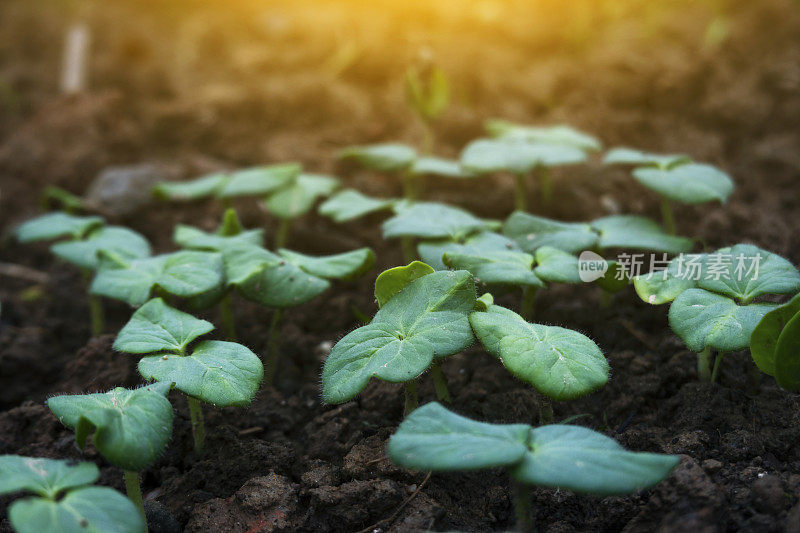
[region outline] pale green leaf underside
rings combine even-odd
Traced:
[[[599,140],[592,136],[566,125],[544,126],[529,126],[517,124],[505,120],[493,119],[485,123],[486,130],[493,137],[523,139],[531,142],[571,146],[586,151],[597,151],[603,148]]]
[[[400,210],[398,214],[384,222],[382,226],[383,235],[386,239],[405,236],[432,239],[446,238],[457,239],[478,231],[489,229],[487,222],[476,217],[464,210],[443,204],[428,202],[420,202]]]
[[[775,352],[780,335],[787,323],[800,312],[800,293],[789,302],[767,313],[754,330],[750,339],[750,351],[754,361],[761,371],[771,376],[775,376]]]
[[[23,243],[46,240],[52,240],[65,237],[79,239],[93,229],[102,227],[104,223],[103,218],[96,216],[76,216],[61,212],[56,212],[40,216],[26,222],[17,227],[15,233],[18,240]]]
[[[376,278],[374,293],[379,309],[411,282],[423,276],[430,274],[434,272],[433,268],[423,262],[417,261],[413,261],[407,265],[395,267],[384,271]]]
[[[261,246],[263,243],[263,229],[257,229],[245,231],[236,235],[225,236],[217,233],[209,233],[193,227],[184,225],[177,225],[174,230],[173,237],[173,241],[179,246],[183,248],[206,251],[223,251],[226,249],[238,246],[245,245]]]
[[[0,460],[0,495],[12,494],[17,492],[28,491],[47,497],[56,497],[61,491],[71,488],[90,484],[96,481],[99,476],[99,471],[93,463],[84,462],[78,463],[51,459],[27,457],[16,455],[1,455]]]
[[[379,144],[349,147],[339,152],[339,157],[345,159],[354,159],[366,168],[377,171],[386,172],[393,172],[405,169],[413,163],[417,156],[416,150],[406,145],[394,143]]]
[[[623,147],[609,150],[604,157],[604,164],[621,164],[639,166],[651,166],[663,169],[666,169],[681,165],[688,164],[692,162],[690,157],[680,154],[657,154]]]
[[[129,321],[120,331],[114,343],[113,348],[122,352],[134,354],[142,354],[163,351],[182,353],[188,344],[196,338],[213,330],[214,326],[210,322],[196,318],[189,314],[167,306],[161,298],[156,298],[147,302],[134,313]]]
[[[638,168],[633,171],[633,176],[638,182],[665,197],[681,203],[692,204],[716,201],[723,203],[727,200],[734,188],[733,182],[729,176],[711,165],[699,164],[683,164],[670,169],[646,168]]]
[[[519,139],[482,139],[471,142],[461,154],[461,166],[467,171],[480,174],[499,172],[508,172],[516,174],[527,174],[536,168],[579,163],[585,161],[587,157],[583,150],[571,146],[529,142]]]
[[[361,248],[352,251],[326,256],[311,256],[302,254],[285,249],[278,250],[278,254],[287,261],[295,265],[311,275],[328,279],[353,279],[361,276],[373,267],[375,262],[375,253],[369,248]]]
[[[421,157],[416,159],[411,167],[410,172],[414,175],[430,175],[453,178],[474,178],[478,175],[469,172],[462,168],[460,162],[436,157]]]
[[[258,196],[265,195],[291,184],[298,176],[302,169],[301,165],[294,163],[285,163],[244,169],[231,173],[216,193],[219,198],[226,198],[242,196]]]
[[[216,195],[228,180],[227,174],[223,173],[215,173],[192,180],[183,182],[162,182],[156,185],[153,190],[153,194],[158,198],[165,200],[178,201],[193,201]]]
[[[442,270],[446,268],[442,260],[444,253],[453,253],[479,255],[489,252],[506,251],[521,251],[518,245],[512,240],[500,234],[488,231],[480,231],[460,240],[442,239],[425,241],[418,243],[417,250],[422,260],[437,270]]]
[[[534,257],[527,253],[504,250],[502,251],[485,252],[481,254],[470,254],[446,252],[442,259],[444,264],[449,267],[455,269],[467,270],[475,276],[477,283],[492,285],[526,286],[543,287],[544,283],[534,274],[533,267]]]
[[[268,212],[279,218],[290,220],[301,216],[310,211],[318,199],[328,196],[334,192],[339,185],[338,179],[328,176],[308,174],[301,174],[294,183],[276,191],[265,200],[264,205]]]
[[[331,197],[321,204],[318,209],[319,213],[332,219],[336,222],[341,223],[360,218],[374,212],[388,210],[392,208],[396,201],[391,199],[382,199],[369,197],[353,189],[345,189]]]
[[[51,249],[54,254],[64,260],[85,269],[94,270],[100,266],[100,261],[98,257],[98,252],[102,251],[116,256],[125,261],[138,258],[144,258],[150,256],[151,250],[149,242],[138,233],[124,227],[106,226],[91,232],[85,240],[73,240],[54,244]]]
[[[239,344],[221,341],[203,341],[198,343],[191,356],[182,356],[174,354],[157,354],[143,358],[138,365],[140,374],[146,379],[174,383],[176,388],[188,395],[217,407],[245,406],[251,403],[263,378],[263,366],[259,358],[247,348]]]

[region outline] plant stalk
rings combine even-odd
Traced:
[[[286,243],[288,239],[291,221],[290,219],[281,218],[279,222],[278,228],[276,232],[275,239],[275,247],[276,249],[285,247]]]
[[[545,425],[554,423],[554,415],[552,405],[550,399],[544,395],[538,392],[538,401],[540,420],[540,425]]]
[[[408,417],[409,413],[410,415],[418,406],[417,384],[416,379],[404,383],[405,398],[404,417]]]
[[[195,452],[198,456],[203,454],[204,447],[205,433],[204,421],[201,406],[199,400],[193,397],[187,396],[190,413]]]
[[[527,191],[526,174],[514,174],[515,184],[515,206],[516,210],[523,211],[527,211]]]
[[[531,495],[529,487],[517,481],[512,479],[512,495],[514,506],[516,521],[516,530],[521,533],[532,533],[535,531],[534,522],[532,515],[531,502]]]
[[[223,330],[227,339],[232,342],[237,342],[237,337],[235,323],[235,319],[232,307],[231,297],[231,293],[227,292],[224,297],[220,300],[219,305],[220,320],[221,320]]]
[[[437,361],[434,361],[431,367],[431,374],[438,399],[442,402],[451,403],[451,396],[447,384],[446,378],[441,368],[441,363]]]
[[[423,126],[422,153],[425,155],[429,155],[433,153],[435,142],[435,136],[431,122],[423,119]]]
[[[537,176],[540,188],[541,199],[544,206],[548,206],[552,203],[553,189],[552,180],[550,174],[550,170],[546,167],[541,166],[537,170]]]
[[[698,359],[697,364],[698,376],[701,381],[710,382],[711,380],[711,367],[710,363],[711,353],[711,346],[705,346],[707,347],[697,354]]]
[[[661,203],[661,207],[662,219],[665,231],[670,234],[676,234],[676,228],[674,216],[672,206],[670,200],[666,198],[662,198]]]
[[[403,194],[405,199],[411,201],[416,200],[417,196],[417,185],[418,177],[413,174],[410,170],[404,170],[402,172]]]
[[[416,252],[413,237],[408,236],[401,238],[401,246],[403,254],[403,258],[406,264],[413,262],[416,258]]]
[[[268,385],[273,385],[279,357],[279,346],[280,334],[278,327],[282,314],[281,309],[275,309],[272,318],[268,334],[268,351],[264,365],[264,383]]]
[[[126,489],[127,496],[134,504],[142,517],[146,524],[146,519],[139,477],[139,473],[134,471],[124,470],[123,473]]]
[[[711,383],[716,383],[719,371],[720,365],[725,354],[719,351],[716,356],[711,377],[710,379]]]
[[[534,307],[535,297],[537,292],[537,288],[533,286],[528,286],[523,289],[523,294],[520,309],[520,315],[524,320],[528,321],[532,318]]]
[[[90,329],[92,337],[96,337],[102,334],[105,328],[105,321],[103,305],[101,298],[88,292],[91,284],[92,272],[89,270],[83,270],[82,273],[87,286],[87,298],[90,315]]]

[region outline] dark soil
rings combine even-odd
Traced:
[[[452,156],[494,115],[531,123],[564,121],[596,133],[607,143],[686,153],[725,168],[738,183],[728,205],[678,209],[679,229],[709,247],[749,241],[800,263],[800,6],[788,0],[749,2],[634,2],[612,17],[611,2],[509,2],[507,24],[420,1],[407,2],[405,19],[394,19],[389,1],[360,6],[317,0],[297,3],[241,2],[225,10],[206,2],[119,2],[89,14],[96,29],[91,93],[70,99],[55,96],[64,13],[23,0],[0,2],[0,86],[5,97],[0,104],[0,232],[37,213],[37,196],[44,185],[55,184],[81,194],[101,169],[113,164],[155,163],[171,176],[188,177],[210,169],[294,158],[313,170],[339,173],[349,185],[382,196],[398,195],[398,184],[334,162],[335,150],[350,143],[395,139],[416,142],[421,132],[403,104],[401,73],[425,46],[452,77],[456,101],[436,127],[439,151]],[[318,379],[327,346],[358,325],[350,306],[372,313],[374,272],[357,283],[336,285],[328,296],[286,313],[281,335],[282,358],[277,388],[265,387],[249,409],[206,410],[209,433],[206,456],[193,456],[186,400],[172,392],[177,412],[173,440],[165,456],[142,477],[154,531],[198,531],[500,531],[513,526],[508,479],[501,471],[425,475],[396,468],[384,458],[384,444],[402,418],[402,390],[376,381],[355,401],[339,406],[320,405]],[[748,354],[727,355],[718,385],[698,384],[694,357],[668,329],[665,307],[648,307],[628,290],[604,310],[591,286],[549,288],[537,300],[536,320],[577,329],[592,337],[608,356],[613,374],[606,388],[578,401],[554,405],[556,419],[583,414],[576,422],[606,433],[633,450],[683,454],[681,465],[661,486],[623,498],[595,498],[542,488],[532,492],[537,522],[542,531],[800,531],[800,396],[784,392],[766,375],[757,391],[748,380]],[[69,267],[54,263],[45,245],[21,246],[7,238],[0,249],[0,263],[22,265],[47,281],[0,274],[0,453],[87,459],[101,465],[102,483],[122,490],[122,476],[90,447],[83,453],[42,403],[50,394],[94,391],[139,384],[134,359],[111,351],[112,334],[88,341],[84,279]],[[477,347],[444,362],[456,411],[485,421],[537,423],[537,396]],[[595,163],[558,174],[553,207],[535,212],[566,219],[587,219],[617,211],[657,216],[657,199],[636,186],[624,171],[608,170]],[[377,216],[363,224],[338,226],[311,215],[294,227],[290,247],[309,253],[329,253],[369,244],[379,254],[377,271],[401,263],[398,242],[381,242]],[[171,227],[178,221],[213,228],[222,210],[214,204],[173,207],[152,205],[117,221],[147,235],[159,252],[171,249]],[[425,196],[463,206],[481,215],[502,218],[511,211],[511,183],[500,177],[457,188],[451,183],[429,182]],[[241,341],[263,356],[271,312],[239,300],[235,303]],[[331,53],[352,38],[358,42],[358,58],[339,72],[331,72]],[[731,31],[721,44],[703,41],[717,5]],[[274,227],[253,202],[241,202],[244,225]],[[108,331],[117,331],[131,313],[126,306],[107,302]],[[421,401],[434,399],[432,384],[422,378]],[[591,9],[588,23],[576,16]]]

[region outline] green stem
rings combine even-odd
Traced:
[[[281,218],[275,235],[275,247],[276,249],[285,247],[286,243],[288,239],[291,221],[290,219]]]
[[[223,298],[219,301],[219,309],[222,328],[228,340],[232,342],[237,342],[237,337],[235,323],[235,319],[231,303],[231,293],[227,292]]]
[[[126,487],[126,492],[128,497],[134,504],[145,522],[146,524],[146,518],[138,472],[128,470],[124,470],[123,474]]]
[[[666,198],[662,198],[661,203],[661,207],[662,219],[665,231],[670,234],[676,234],[676,228],[672,206],[670,200]]]
[[[711,368],[710,363],[711,351],[711,347],[707,346],[704,350],[697,354],[698,359],[697,364],[698,376],[701,381],[710,382],[711,380]]]
[[[204,449],[205,431],[202,409],[199,400],[193,397],[187,396],[189,408],[194,444],[194,449],[197,456],[202,455]]]
[[[605,289],[601,289],[600,298],[600,308],[606,309],[610,307],[612,302],[613,294]]]
[[[417,196],[417,187],[418,177],[413,174],[410,170],[404,170],[401,175],[403,186],[403,193],[406,200],[412,201],[416,200]]]
[[[451,403],[451,397],[448,388],[446,378],[441,368],[441,363],[435,360],[431,367],[431,374],[438,400],[447,403]]]
[[[540,188],[540,192],[543,206],[547,206],[551,204],[553,193],[553,187],[549,169],[546,167],[539,167],[537,170],[537,176]]]
[[[433,153],[434,146],[435,142],[435,137],[433,129],[431,122],[427,120],[423,120],[423,128],[424,130],[422,144],[422,154],[429,155]]]
[[[280,333],[277,327],[280,321],[282,314],[281,309],[275,309],[272,318],[268,334],[268,351],[264,365],[264,383],[271,386],[274,382],[279,356],[279,345]]]
[[[528,286],[523,289],[523,295],[520,307],[520,316],[525,320],[529,322],[533,314],[535,297],[537,292],[537,288],[533,286]]]
[[[526,174],[514,174],[515,184],[515,206],[516,210],[523,211],[527,211],[527,193]]]
[[[716,356],[711,377],[710,379],[711,383],[716,383],[718,375],[720,365],[725,354],[719,351]]]
[[[404,383],[406,384],[404,386],[405,398],[404,417],[406,417],[417,408],[418,404],[417,385],[416,379]]]
[[[417,256],[414,244],[414,240],[413,237],[401,237],[401,246],[405,263],[408,264],[416,260],[416,256]]]
[[[545,425],[554,423],[554,415],[551,402],[549,398],[542,394],[538,392],[538,401],[540,420],[540,425]]]
[[[92,336],[96,337],[102,334],[105,328],[104,311],[102,301],[100,297],[90,294],[88,297],[88,302],[90,311],[91,329]]]
[[[521,533],[533,533],[535,529],[531,506],[531,496],[529,487],[520,482],[512,479],[512,495],[514,506],[516,521],[516,530]]]

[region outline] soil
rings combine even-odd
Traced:
[[[436,125],[437,151],[451,156],[480,132],[483,119],[498,116],[529,123],[565,122],[598,134],[606,144],[685,153],[725,168],[738,184],[728,205],[679,208],[678,229],[708,248],[748,241],[800,263],[800,8],[790,0],[747,2],[632,2],[624,7],[613,1],[475,3],[469,10],[446,3],[371,1],[368,6],[312,0],[294,3],[238,1],[225,8],[208,1],[122,1],[84,13],[94,29],[91,90],[82,96],[57,97],[57,69],[67,16],[58,5],[6,0],[0,3],[0,232],[0,262],[32,269],[25,276],[0,274],[0,452],[59,458],[86,458],[101,466],[101,483],[123,490],[122,476],[90,447],[83,454],[42,402],[51,394],[95,391],[140,383],[134,359],[111,351],[112,334],[89,340],[84,280],[78,272],[53,261],[45,245],[20,246],[7,237],[15,224],[36,214],[38,194],[48,184],[83,193],[97,174],[110,165],[152,163],[171,176],[188,177],[213,169],[277,160],[298,160],[314,171],[338,173],[349,186],[385,197],[399,194],[399,184],[335,162],[335,150],[346,145],[389,139],[418,142],[422,131],[403,103],[402,73],[424,50],[450,75],[455,102]],[[206,409],[208,444],[204,457],[193,455],[186,400],[174,391],[175,432],[167,453],[142,476],[152,531],[500,531],[514,527],[508,479],[502,471],[430,475],[399,470],[384,457],[385,442],[402,419],[403,393],[398,386],[374,381],[358,399],[340,406],[321,405],[318,378],[327,347],[359,324],[350,307],[372,313],[374,273],[402,262],[398,243],[380,240],[380,216],[340,226],[312,214],[295,224],[289,246],[305,253],[330,253],[368,244],[378,253],[377,270],[358,282],[337,284],[328,295],[286,313],[281,334],[282,357],[277,387],[264,387],[249,409]],[[607,387],[581,400],[553,405],[557,420],[581,414],[576,422],[612,436],[629,449],[682,454],[681,464],[662,485],[627,497],[595,498],[545,488],[532,491],[538,528],[549,531],[800,531],[800,396],[784,392],[766,375],[757,388],[748,381],[748,354],[727,355],[718,385],[698,383],[694,357],[668,329],[665,307],[650,307],[626,290],[605,310],[591,286],[563,287],[540,291],[535,319],[576,329],[592,337],[608,356],[613,375]],[[537,423],[537,396],[476,346],[444,363],[456,412],[486,421]],[[557,173],[553,205],[535,212],[564,219],[585,220],[617,211],[658,216],[658,199],[638,187],[623,170],[604,169],[596,162]],[[171,250],[169,229],[178,222],[213,228],[222,211],[218,204],[202,203],[185,206],[150,205],[115,221],[148,235],[157,251]],[[463,185],[429,181],[425,197],[461,205],[484,217],[504,218],[512,209],[511,182],[500,176]],[[235,303],[241,342],[263,356],[271,312],[240,300]],[[238,205],[246,226],[275,226],[252,201]],[[117,331],[131,314],[127,306],[106,302],[108,332]],[[707,30],[714,19],[728,30],[719,43]],[[421,378],[422,402],[435,398],[429,378]],[[0,517],[11,499],[1,498]],[[508,295],[500,303],[517,305]]]

